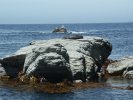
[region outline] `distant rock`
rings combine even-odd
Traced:
[[[5,71],[11,76],[12,76],[16,75],[23,67],[23,73],[29,76],[43,77],[47,80],[51,82],[59,82],[65,79],[67,79],[71,81],[76,80],[82,80],[83,82],[89,79],[95,79],[97,75],[97,73],[110,54],[112,49],[112,44],[107,41],[101,38],[97,37],[85,37],[82,39],[75,39],[77,40],[69,39],[59,39],[45,40],[35,41],[31,42],[29,46],[24,47],[14,53],[15,56],[8,57],[3,59],[2,61],[2,65],[6,70],[6,68],[10,69]],[[16,70],[13,72],[14,68]],[[26,55],[26,60],[25,58]]]
[[[83,39],[83,36],[81,35],[76,34],[74,35],[68,35],[62,38],[67,39]]]
[[[59,27],[56,27],[53,31],[53,33],[67,33],[67,29],[63,26]]]
[[[108,65],[107,70],[109,74],[114,75],[122,75],[124,71],[128,71],[126,72],[131,71],[128,69],[133,69],[133,57],[127,57],[125,58],[124,58],[115,62]]]

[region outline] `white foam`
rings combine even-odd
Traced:
[[[76,34],[85,34],[86,32],[79,31],[81,32],[76,31],[72,31],[69,33]]]

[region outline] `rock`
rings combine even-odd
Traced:
[[[97,67],[98,69],[97,65],[96,65],[94,60],[92,60],[94,59],[90,57],[78,52],[68,52],[70,60],[70,62],[69,62],[71,67],[72,75],[73,73],[74,80],[82,80],[84,82],[87,80],[85,79],[90,79],[95,78],[97,71]]]
[[[34,41],[30,43],[31,45],[26,48],[31,48],[30,47],[32,48],[27,51],[30,51],[34,48],[32,47],[36,48],[36,46],[45,46],[51,44],[56,44],[56,43],[60,44],[68,51],[79,51],[77,52],[82,53],[93,58],[96,62],[98,66],[101,66],[110,54],[112,50],[112,46],[111,43],[110,43],[107,41],[101,38],[97,37],[84,37],[84,39],[71,40],[63,39],[55,39],[49,40],[45,41],[47,40]],[[23,48],[18,51],[17,52],[17,53],[24,52],[24,49],[27,49],[25,48],[27,47]]]
[[[74,83],[82,83],[82,80],[75,80]]]
[[[54,29],[52,33],[67,33],[67,29],[63,26],[62,27],[56,28]]]
[[[39,82],[39,81],[36,77],[32,76],[30,78],[30,84],[34,85],[35,84]]]
[[[131,67],[127,67],[125,71],[123,72],[123,76],[124,78],[133,79],[133,66],[129,66]]]
[[[0,65],[2,61],[2,60],[1,58],[0,61]]]
[[[98,67],[99,67],[101,66],[97,66],[95,61],[92,57],[86,56],[85,57],[85,70],[86,74],[85,72],[86,76],[86,80],[92,80],[97,78],[98,76],[97,77]]]
[[[39,77],[40,83],[44,83],[48,81],[43,77],[41,77],[40,79]]]
[[[47,40],[35,41],[31,42],[29,46],[25,47],[22,48],[15,53],[13,54],[17,56],[20,55],[26,55],[26,58],[24,64],[23,73],[30,77],[31,76],[39,77],[43,77],[47,80],[51,82],[59,82],[65,79],[67,79],[70,81],[76,80],[80,80],[85,81],[89,79],[95,79],[97,75],[97,73],[100,69],[103,64],[110,54],[112,49],[112,46],[108,41],[98,37],[84,37],[84,39],[75,39],[77,40],[69,39],[57,39]],[[14,67],[9,67],[9,65],[7,65],[8,66],[7,68],[12,68],[12,70],[18,66],[23,65],[23,63],[17,63],[17,65],[15,61],[15,64],[12,63],[11,66],[16,66]],[[10,60],[6,62],[9,63],[14,60],[10,59]],[[20,61],[20,59],[16,61]],[[6,68],[6,66],[5,67],[3,68]]]
[[[75,34],[77,35],[69,35],[62,38],[66,39],[83,39],[83,36],[81,35]]]
[[[112,63],[108,65],[107,70],[109,74],[114,75],[122,75],[123,73],[126,69],[128,70],[130,70],[126,68],[130,68],[131,69],[132,68],[133,70],[133,57],[127,57],[129,58],[124,58],[115,62]]]
[[[63,80],[63,78],[68,78],[72,80],[72,75],[70,69],[70,67],[68,63],[69,61],[69,57],[66,50],[62,45],[58,44],[54,44],[50,45],[47,45],[49,46],[35,48],[32,52],[27,55],[25,62],[23,71],[28,75],[33,75],[37,77],[45,77],[46,79],[47,80],[53,82],[58,82],[58,80]]]
[[[2,76],[6,75],[6,74],[5,70],[2,66],[0,62],[0,76]]]
[[[32,50],[38,47],[38,46],[30,44],[30,46],[28,46],[20,48],[21,49],[17,51],[12,55],[26,55],[30,53],[31,53]]]
[[[27,75],[21,75],[23,76],[19,77],[19,80],[23,83],[29,83],[30,79]]]
[[[26,56],[22,54],[23,55],[15,55],[3,58],[2,57],[1,63],[3,68],[4,67],[5,70],[7,75],[13,77],[17,77],[18,74],[23,68],[24,63],[25,59]]]
[[[43,77],[44,76],[47,80],[51,82],[56,82],[54,83],[58,82],[63,81],[64,77],[65,78],[67,79],[72,78],[72,73],[71,75],[70,67],[68,63],[66,61],[62,56],[55,53],[46,53],[46,54],[38,56],[36,60],[30,65],[26,71],[26,74],[31,76],[32,75],[39,77]]]
[[[128,71],[122,75],[124,76],[122,77],[129,79],[133,79],[133,70],[129,71]]]
[[[71,71],[72,71],[74,79],[76,80],[80,79],[84,81],[85,81],[86,77],[85,66],[85,59],[83,55],[83,54],[76,52],[69,52],[68,50],[70,61],[69,62],[71,67]]]
[[[36,58],[40,55],[52,52],[54,52],[58,54],[63,56],[64,58],[65,60],[66,58],[67,63],[69,61],[69,57],[67,53],[66,54],[67,51],[66,50],[62,45],[58,44],[51,44],[44,47],[44,46],[37,47],[39,48],[35,48],[30,52],[32,53],[28,53],[25,60],[24,68],[24,72],[25,72],[30,64],[35,61]]]
[[[130,85],[125,88],[128,90],[133,90],[133,86],[130,86]]]
[[[64,73],[56,76],[55,74],[50,68],[49,70],[51,70],[51,72],[45,71],[44,72],[45,68],[49,69],[48,68],[50,67],[48,66],[53,66],[53,68],[57,68],[59,73],[61,69],[58,69],[52,60],[56,61],[56,58],[59,58],[59,60],[61,63],[65,62],[65,66],[63,63],[63,65],[67,73],[70,73],[71,70],[72,74],[72,75],[74,79],[75,80],[80,80],[84,81],[87,79],[95,78],[99,67],[101,67],[104,62],[109,55],[110,55],[112,48],[111,44],[107,41],[100,38],[86,38],[88,39],[72,40],[56,39],[44,41],[36,41],[32,42],[28,48],[32,48],[28,50],[32,52],[30,53],[26,56],[26,58],[24,66],[24,72],[29,75],[33,72],[35,76],[39,76],[34,73],[38,73],[38,71],[36,71],[38,68],[42,70],[43,75],[40,76],[45,78],[50,81],[56,81],[52,79],[56,79],[57,81],[57,76],[60,76],[67,77],[63,75]],[[47,67],[40,67],[39,68],[40,64],[42,63],[46,63],[48,64]],[[56,77],[54,78],[50,78],[49,75],[54,76],[49,73],[54,73],[54,74]],[[16,52],[20,54],[22,49],[22,52],[25,51],[23,48]],[[50,55],[54,59],[49,59],[49,54]],[[52,62],[50,65],[48,63],[48,61]],[[70,79],[72,78],[70,74]],[[40,61],[44,61],[42,62],[40,63]],[[47,75],[46,74],[44,75],[45,72]],[[48,58],[48,59],[44,59],[47,58]]]
[[[0,80],[4,81],[8,81],[10,78],[10,76],[5,75],[1,75],[3,76],[0,76]]]

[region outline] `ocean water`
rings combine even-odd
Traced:
[[[120,90],[113,90],[109,88],[104,88],[86,89],[73,92],[64,94],[51,94],[45,93],[35,92],[15,91],[11,89],[7,89],[3,88],[5,89],[0,89],[1,91],[0,96],[0,100],[133,100],[133,93],[132,93],[133,91],[125,90],[124,91]]]
[[[110,58],[114,59],[118,59],[124,56],[126,56],[133,55],[133,51],[132,53],[133,47],[133,41],[132,43],[133,37],[133,23],[113,23],[107,24],[101,23],[103,24],[63,24],[68,30],[73,32],[73,34],[81,34],[84,36],[99,36],[106,39],[111,42],[113,46],[113,50],[111,56],[110,54]],[[61,38],[67,34],[53,34],[51,33],[55,27],[60,26],[62,25],[60,24],[40,24],[42,25],[36,24],[38,25],[28,24],[19,25],[13,24],[15,25],[0,25],[0,57],[4,57],[5,55],[9,55],[17,50],[21,47],[26,46],[30,41],[37,40],[50,39],[57,38]]]
[[[106,39],[112,43],[113,47],[112,53],[109,57],[109,58],[114,59],[120,59],[121,57],[133,55],[133,51],[132,53],[133,47],[133,23],[102,23],[100,24],[62,24],[69,30],[67,31],[72,31],[72,34],[81,34],[84,36],[98,36]],[[1,23],[0,28],[0,58],[5,57],[3,56],[9,55],[13,53],[21,47],[28,45],[29,42],[35,40],[44,40],[56,38],[61,38],[65,36],[67,34],[53,34],[52,32],[55,27],[63,25],[61,24],[35,24],[37,25],[31,24],[13,24],[8,25],[4,24],[3,26]],[[88,100],[132,100],[133,95],[133,91],[127,90],[116,90],[109,88],[103,88],[87,89],[76,91],[71,92],[73,93],[61,94],[50,94],[35,92],[17,91],[12,88],[2,87],[1,85],[0,90],[0,100],[16,100],[14,99],[23,100],[63,100],[61,99],[67,100],[71,100],[69,99],[76,100],[83,100],[81,99]]]

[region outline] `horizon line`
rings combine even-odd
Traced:
[[[95,22],[91,23],[93,22],[89,23],[90,22],[86,23],[81,23],[83,22],[79,23],[8,23],[0,24],[1,25],[16,25],[14,24],[18,25],[16,24],[20,25],[27,24],[31,25],[32,24],[41,24],[39,25],[44,24],[54,24],[52,25],[57,24],[120,24],[124,23],[122,24],[127,23],[133,23],[133,22]]]

